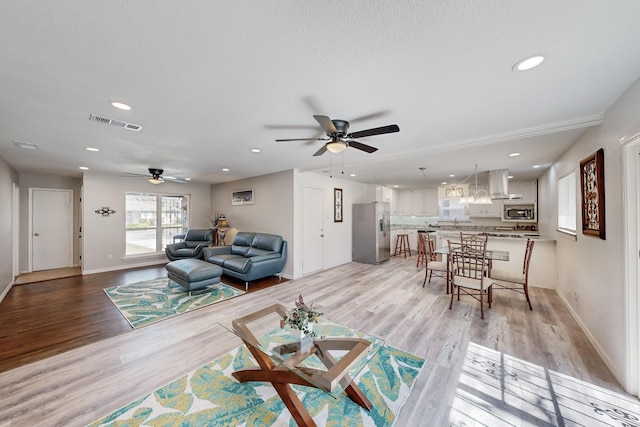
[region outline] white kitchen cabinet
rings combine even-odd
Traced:
[[[397,192],[397,202],[395,206],[394,214],[411,214],[411,194],[409,190],[401,190]]]
[[[376,201],[381,202],[393,203],[392,202],[392,195],[393,191],[391,188],[383,186],[376,186]]]
[[[488,217],[501,218],[502,216],[503,200],[492,200],[492,204],[469,204],[468,207],[469,217]]]
[[[509,182],[509,194],[519,194],[522,196],[521,200],[517,200],[522,203],[537,203],[537,181],[517,181]]]
[[[421,215],[438,216],[438,190],[435,188],[427,188],[425,189],[418,189],[394,191],[394,195],[392,201],[392,211],[394,214],[417,215]]]
[[[412,253],[417,253],[418,243],[418,235],[417,230],[413,229],[410,229],[405,231],[407,235],[408,233],[409,247]]]
[[[438,192],[437,188],[428,188],[424,190],[423,204],[424,210],[424,214],[431,216],[438,216]]]
[[[420,215],[424,213],[424,193],[422,189],[415,189],[413,190],[409,190],[410,194],[410,213],[414,215]]]

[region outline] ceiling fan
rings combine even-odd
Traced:
[[[164,170],[157,168],[149,168],[148,171],[151,176],[144,174],[139,174],[126,172],[125,174],[128,176],[141,177],[147,177],[149,181],[153,184],[162,184],[165,180],[178,183],[186,183],[186,181],[170,176],[162,177]]]
[[[370,153],[377,151],[377,148],[356,141],[352,138],[360,138],[389,133],[399,132],[399,128],[396,124],[349,133],[348,134],[349,125],[349,121],[338,119],[331,119],[327,116],[319,115],[314,115],[314,117],[322,127],[327,134],[327,138],[308,138],[286,139],[276,139],[276,142],[301,141],[309,141],[313,140],[328,141],[325,145],[316,152],[313,156],[319,156],[325,153],[327,150],[333,153],[339,153],[350,147]]]

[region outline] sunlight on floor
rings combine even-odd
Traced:
[[[614,426],[627,427],[640,426],[640,404],[638,400],[550,370],[545,368],[470,342],[455,397],[452,403],[449,421],[451,425],[464,426],[474,425],[499,426],[561,426],[570,425],[593,426]]]

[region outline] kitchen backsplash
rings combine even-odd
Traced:
[[[391,215],[390,219],[391,225],[402,226],[415,226],[438,225],[438,216],[402,215]]]

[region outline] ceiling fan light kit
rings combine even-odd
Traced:
[[[343,152],[347,147],[347,143],[340,141],[333,141],[331,142],[326,144],[326,147],[328,151],[335,154]]]

